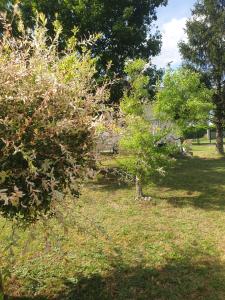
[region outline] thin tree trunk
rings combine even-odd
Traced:
[[[216,106],[215,116],[216,134],[216,148],[219,154],[224,154],[223,138],[223,134],[224,116],[224,110],[225,100],[222,91],[221,83],[219,80],[218,84],[217,91],[216,95],[214,95],[214,102]]]
[[[143,193],[141,183],[139,178],[138,177],[137,175],[136,177],[136,199],[138,200],[142,198],[143,198]]]
[[[224,154],[223,137],[223,127],[221,119],[220,121],[219,119],[216,123],[216,147],[219,154]]]
[[[185,152],[184,145],[183,147],[185,139],[182,137],[180,137],[180,142],[181,146],[180,144],[181,152],[183,155]]]
[[[150,201],[153,199],[149,196],[145,196],[142,189],[142,186],[140,178],[137,175],[135,179],[136,183],[136,200]]]

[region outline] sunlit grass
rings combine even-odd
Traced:
[[[154,180],[145,187],[145,191],[153,197],[153,203],[134,201],[134,187],[118,183],[115,177],[101,178],[85,187],[82,196],[76,203],[75,207],[69,208],[70,216],[69,233],[65,235],[62,227],[56,224],[52,224],[53,232],[49,232],[50,242],[46,244],[43,229],[39,228],[31,239],[26,252],[21,252],[29,233],[20,233],[21,239],[19,243],[20,247],[15,247],[16,258],[11,279],[8,278],[6,287],[9,294],[24,297],[16,299],[33,299],[28,296],[35,295],[44,297],[34,299],[50,299],[55,295],[59,294],[58,299],[90,300],[94,299],[125,299],[156,300],[197,299],[208,300],[225,299],[225,269],[224,265],[225,255],[225,216],[224,212],[225,204],[225,160],[215,154],[215,145],[193,145],[194,157],[190,159],[180,159],[164,178]],[[8,230],[4,229],[1,234],[1,250],[8,243],[6,238]],[[116,167],[116,159],[112,160],[108,157],[103,164],[104,167]]]

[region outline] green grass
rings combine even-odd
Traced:
[[[182,299],[205,300],[225,300],[225,294],[225,181],[225,159],[216,155],[215,146],[206,145],[193,145],[194,157],[191,159],[181,159],[169,172],[166,177],[156,180],[145,187],[145,192],[151,195],[154,199],[154,203],[135,202],[133,187],[117,183],[115,177],[107,178],[102,178],[86,187],[81,198],[68,208],[69,214],[68,222],[70,227],[66,236],[63,228],[51,221],[48,245],[44,241],[44,231],[41,226],[34,232],[29,241],[29,233],[19,230],[19,237],[18,246],[14,247],[16,259],[13,263],[12,276],[6,280],[6,291],[16,299],[47,299],[100,300],[104,299],[133,300],[178,300]],[[7,226],[1,232],[1,252],[8,243],[7,236],[9,230]],[[104,165],[116,166],[116,160],[107,160]],[[27,251],[22,251],[28,238],[28,244]],[[2,264],[7,260],[2,258]]]

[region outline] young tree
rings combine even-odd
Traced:
[[[125,117],[126,124],[124,128],[120,145],[121,150],[125,151],[126,155],[120,161],[121,166],[130,174],[135,178],[136,184],[136,199],[145,199],[142,189],[143,184],[149,180],[154,174],[158,173],[162,174],[165,172],[165,168],[171,160],[170,155],[176,148],[173,144],[166,144],[159,145],[167,134],[167,131],[159,128],[152,128],[154,127],[150,120],[146,120],[144,113],[144,104],[149,101],[148,86],[149,78],[145,75],[144,70],[146,63],[144,60],[138,59],[127,64],[125,70],[129,83],[129,89],[125,92],[123,101],[121,103],[121,109]]]
[[[182,138],[186,130],[190,126],[194,126],[208,123],[210,112],[213,108],[213,106],[210,101],[213,92],[205,86],[201,81],[201,75],[191,70],[182,68],[175,71],[168,69],[164,76],[163,80],[156,96],[156,100],[154,104],[154,109],[158,118],[164,120],[168,120],[175,124]]]
[[[189,41],[180,43],[180,50],[186,65],[188,65],[192,68],[201,72],[208,86],[214,91],[212,95],[211,101],[214,105],[214,119],[213,121],[216,126],[217,136],[216,146],[219,153],[224,154],[223,141],[223,132],[225,121],[225,40],[224,38],[225,34],[225,0],[201,0],[196,3],[192,12],[192,16],[186,24],[186,31]]]
[[[44,13],[48,19],[48,27],[50,35],[54,35],[54,28],[52,24],[56,16],[63,26],[61,42],[61,46],[64,47],[65,41],[70,37],[75,26],[79,29],[78,38],[82,39],[86,38],[89,34],[102,33],[102,35],[98,42],[91,46],[92,52],[98,59],[97,66],[100,76],[105,72],[110,61],[112,62],[111,71],[110,75],[115,77],[115,72],[121,79],[123,76],[124,63],[127,58],[133,59],[140,57],[147,59],[151,56],[155,56],[159,53],[161,44],[161,36],[159,31],[152,30],[154,21],[157,19],[156,10],[159,6],[167,4],[167,0],[110,0],[72,0],[62,1],[50,0],[46,1],[34,0],[21,0],[19,6],[22,12],[23,18],[26,25],[31,28],[35,25],[35,17],[36,11]],[[117,101],[121,98],[123,89],[123,81],[120,81],[112,90],[111,101]],[[18,0],[3,0],[9,5],[10,2],[15,4]]]
[[[0,44],[0,211],[6,217],[11,218],[15,217],[24,220],[34,222],[42,213],[47,214],[50,209],[54,210],[54,203],[63,201],[66,194],[71,191],[74,196],[79,196],[79,185],[88,172],[90,164],[93,159],[93,147],[96,117],[99,110],[98,103],[104,101],[108,95],[104,86],[99,87],[93,78],[96,72],[95,61],[82,43],[83,53],[76,52],[74,46],[75,39],[70,39],[63,56],[58,54],[58,41],[62,28],[58,22],[54,22],[55,30],[55,37],[52,42],[48,39],[46,25],[47,21],[43,15],[39,15],[35,29],[30,34],[24,31],[23,24],[18,24],[22,35],[18,38],[14,38],[10,35],[11,31],[8,24],[4,24],[5,31]]]

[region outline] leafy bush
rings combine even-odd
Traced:
[[[177,127],[182,137],[184,135],[184,131],[191,125],[195,127],[202,126],[206,126],[209,120],[210,112],[213,108],[211,101],[212,91],[203,84],[201,80],[201,74],[184,68],[181,68],[175,71],[168,69],[159,87],[154,106],[154,109],[159,119],[173,122]]]
[[[207,130],[205,126],[200,126],[196,127],[194,126],[190,126],[183,130],[183,134],[185,139],[196,139],[196,138],[198,139],[204,137],[204,136],[207,132]]]
[[[47,37],[46,20],[43,15],[39,15],[35,30],[29,33],[23,30],[23,24],[19,21],[19,28],[22,34],[18,39],[10,36],[10,26],[3,20],[5,31],[0,44],[0,209],[5,216],[21,218],[30,221],[34,221],[43,213],[47,213],[50,208],[54,208],[55,201],[63,201],[67,192],[72,192],[74,196],[79,196],[79,184],[83,178],[87,176],[89,164],[93,159],[94,122],[99,101],[103,101],[108,96],[105,87],[98,87],[94,80],[95,70],[95,61],[87,50],[83,41],[80,46],[83,51],[79,53],[75,51],[76,38],[72,37],[68,42],[67,50],[62,54],[58,54],[58,39],[62,29],[56,20],[54,24],[55,30],[55,37],[52,41]]]
[[[161,144],[161,141],[165,138],[166,132],[162,130],[158,129],[158,133],[153,134],[153,129],[149,122],[138,116],[131,116],[126,118],[126,122],[127,126],[125,130],[122,138],[120,142],[120,146],[128,155],[120,160],[121,166],[125,167],[129,174],[136,176],[140,179],[141,183],[148,181],[151,177],[157,173],[163,175],[165,172],[165,168],[170,161],[170,155],[174,153],[177,149],[176,144],[164,143]]]

